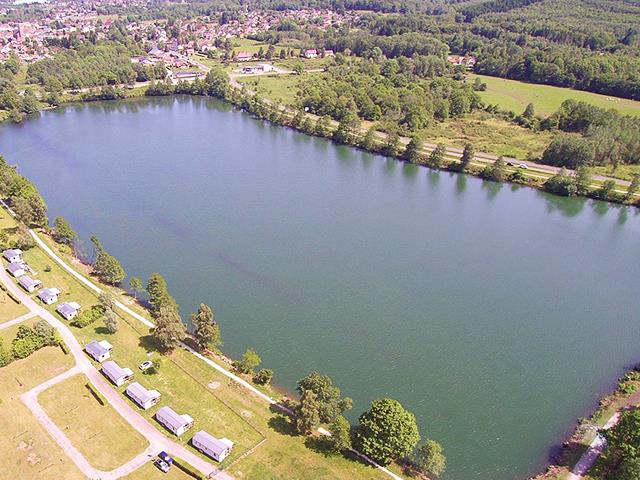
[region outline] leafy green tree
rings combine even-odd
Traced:
[[[609,179],[611,180],[606,180],[602,183],[600,187],[596,192],[598,198],[605,199],[603,200],[611,199],[615,192],[614,191],[616,187],[616,181]]]
[[[264,368],[257,372],[253,379],[254,382],[261,385],[266,385],[270,384],[274,374],[273,370]]]
[[[640,479],[640,458],[632,458],[623,460],[620,466],[615,473],[615,480],[636,480]]]
[[[508,175],[506,162],[501,155],[496,161],[486,166],[482,173],[483,178],[493,181],[498,182],[506,182]]]
[[[202,302],[199,306],[197,313],[191,315],[192,324],[194,328],[193,335],[198,345],[203,349],[212,346],[217,349],[222,345],[220,331],[219,327],[215,320],[215,314],[212,308]]]
[[[373,401],[370,410],[362,414],[359,419],[359,426],[355,429],[354,440],[354,445],[359,451],[375,460],[383,465],[387,465],[395,460],[408,456],[419,441],[420,437],[415,417],[412,413],[408,411],[396,400],[387,398]]]
[[[384,146],[382,151],[384,155],[392,157],[396,157],[399,155],[401,147],[400,136],[396,131],[391,133],[387,134],[387,138]]]
[[[556,136],[545,150],[541,162],[550,165],[572,168],[576,168],[579,166],[587,166],[591,165],[594,159],[594,149],[591,141],[574,135],[565,135]]]
[[[421,139],[416,136],[413,136],[410,141],[405,150],[404,155],[405,160],[411,163],[417,164],[422,163],[422,153],[423,143]]]
[[[411,458],[413,462],[419,470],[430,478],[436,478],[442,475],[446,469],[446,458],[443,452],[442,446],[437,442],[430,439],[427,439],[424,443],[418,446]]]
[[[333,421],[339,415],[352,408],[353,400],[348,397],[343,397],[340,388],[334,385],[332,380],[329,376],[321,374],[317,372],[316,371],[297,381],[297,391],[302,395],[304,391],[313,391],[320,406],[319,409],[320,420],[325,423]]]
[[[247,374],[252,374],[255,368],[258,367],[262,360],[254,349],[247,349],[240,360],[234,362],[234,366],[239,372]]]
[[[151,315],[155,318],[160,313],[160,309],[163,307],[174,306],[177,310],[177,304],[170,294],[164,277],[159,273],[152,273],[148,281],[146,289],[149,297],[149,302]]]
[[[305,115],[303,111],[299,110],[297,110],[291,122],[291,126],[296,129],[300,129],[303,123]]]
[[[522,114],[523,117],[527,119],[533,119],[535,115],[535,109],[533,103],[529,103]]]
[[[34,352],[45,346],[45,339],[37,334],[32,328],[24,325],[19,326],[15,337],[12,342],[12,357],[18,359],[22,359],[26,358]]]
[[[432,168],[440,169],[444,165],[445,159],[446,147],[442,144],[437,144],[436,148],[430,153],[428,160],[428,165]]]
[[[329,137],[331,133],[331,117],[325,115],[318,119],[315,126],[314,134],[320,137]]]
[[[118,260],[114,257],[106,252],[102,245],[96,237],[92,235],[91,240],[94,246],[94,252],[95,260],[93,266],[93,273],[107,283],[115,285],[119,284],[126,276],[126,273]]]
[[[635,409],[623,412],[618,424],[605,432],[604,435],[607,441],[608,445],[607,457],[615,463],[619,463],[625,461],[640,459],[640,410]]]
[[[307,435],[317,429],[320,423],[320,416],[319,411],[320,405],[314,392],[309,390],[302,391],[301,401],[295,411],[295,425],[297,430],[300,434]]]
[[[144,287],[142,281],[139,277],[131,277],[129,281],[130,288],[131,288],[134,294],[134,296],[137,300],[139,294],[143,291],[144,291]]]
[[[576,188],[576,193],[579,195],[586,195],[589,193],[592,180],[592,177],[589,168],[585,166],[579,166],[576,170],[575,178]]]
[[[461,157],[461,163],[460,163],[462,170],[466,169],[470,163],[474,160],[475,156],[475,150],[472,144],[467,143],[464,148],[463,153]]]
[[[170,352],[178,346],[186,336],[186,328],[179,314],[176,306],[171,304],[161,306],[155,320],[155,327],[152,333],[154,339],[159,349],[165,353]]]
[[[3,339],[1,337],[0,340],[0,367],[3,367],[9,364],[12,360],[11,353],[5,348]]]
[[[634,174],[630,183],[627,189],[626,198],[627,202],[632,203],[638,190],[640,190],[640,173]]]
[[[577,192],[577,187],[575,178],[569,176],[566,169],[562,168],[557,174],[550,178],[543,184],[546,191],[559,195],[566,196],[574,196]]]
[[[44,340],[45,345],[52,346],[58,345],[60,343],[61,339],[58,334],[57,330],[44,320],[41,319],[36,322],[33,327],[33,332]]]
[[[374,127],[370,127],[367,131],[365,135],[360,143],[360,147],[368,151],[376,151],[376,131]]]
[[[106,309],[104,315],[104,324],[106,329],[108,333],[113,334],[117,332],[119,325],[116,315],[112,309]]]
[[[107,291],[102,291],[99,295],[99,303],[101,307],[102,307],[104,311],[109,310],[115,310],[115,298],[113,294]]]
[[[304,64],[300,61],[299,61],[295,63],[292,69],[295,74],[300,75],[304,72]]]
[[[54,231],[53,236],[56,242],[72,247],[77,237],[77,233],[73,230],[69,222],[62,216],[57,216],[54,221]]]
[[[351,426],[348,420],[344,416],[340,415],[334,419],[329,428],[332,435],[329,439],[329,443],[334,453],[338,453],[347,450],[351,450]]]
[[[348,114],[341,120],[338,127],[334,132],[332,138],[337,142],[350,145],[355,143],[356,135],[358,131],[359,127],[359,120],[356,116],[352,114]]]

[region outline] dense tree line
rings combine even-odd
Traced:
[[[47,206],[44,200],[33,183],[18,173],[14,167],[8,164],[4,158],[0,156],[0,196],[7,202],[22,221],[28,226],[45,227],[48,225],[47,211]]]

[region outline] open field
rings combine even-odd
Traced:
[[[421,137],[427,142],[434,143],[442,143],[446,145],[462,148],[468,142],[472,143],[477,151],[490,152],[499,155],[503,155],[525,160],[530,152],[535,156],[541,155],[553,136],[547,132],[535,132],[494,117],[484,112],[477,112],[460,119],[450,120],[441,123],[435,122],[429,127],[420,132]]]
[[[64,453],[50,437],[20,399],[19,395],[41,383],[65,371],[73,365],[73,357],[64,354],[59,347],[45,347],[23,360],[16,361],[0,369],[0,444],[0,461],[3,467],[2,478],[13,479],[55,480],[80,480],[84,477],[70,460],[66,458]]]
[[[147,441],[136,431],[109,405],[101,405],[87,388],[88,378],[83,375],[77,375],[47,389],[39,395],[38,400],[49,416],[64,432],[72,443],[85,457],[94,468],[107,471],[116,468],[143,451],[148,445]]]
[[[265,75],[238,77],[237,81],[243,84],[246,84],[248,88],[255,91],[260,95],[277,102],[283,104],[290,106],[294,106],[299,83],[308,74],[304,74],[300,76],[296,75]]]
[[[8,296],[6,292],[0,290],[0,324],[13,319],[27,313],[27,309],[21,304],[17,303]],[[1,267],[4,268],[4,263]]]
[[[471,83],[477,77],[487,84],[487,90],[479,93],[485,103],[490,104],[496,104],[504,109],[513,111],[521,114],[529,103],[534,104],[536,114],[543,116],[549,115],[556,111],[564,100],[569,99],[581,100],[602,108],[615,108],[623,114],[640,115],[640,102],[636,101],[565,88],[538,84],[534,84],[494,77],[473,74],[469,75]]]
[[[164,474],[158,468],[154,466],[152,462],[147,462],[145,465],[123,478],[123,480],[156,480],[160,479],[165,480],[193,480],[193,477],[185,473],[176,467],[172,467],[168,473]]]

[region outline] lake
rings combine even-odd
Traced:
[[[538,191],[405,164],[264,123],[215,100],[186,97],[89,104],[50,110],[22,125],[0,125],[0,152],[36,184],[48,203],[51,216],[65,215],[86,242],[92,233],[123,263],[128,273],[145,278],[154,270],[163,273],[186,318],[202,301],[214,306],[228,354],[239,357],[247,347],[255,347],[279,384],[293,391],[297,379],[314,370],[329,374],[355,402],[350,418],[355,421],[371,400],[388,395],[399,400],[417,415],[422,435],[442,442],[449,461],[448,480],[501,480],[525,478],[544,465],[550,451],[627,367],[640,360],[637,279],[640,262],[640,216],[636,210],[588,200],[554,197]]]

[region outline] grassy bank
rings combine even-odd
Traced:
[[[529,103],[534,103],[536,114],[546,116],[556,112],[563,100],[572,99],[586,102],[599,107],[608,109],[615,108],[623,114],[635,115],[640,116],[640,102],[632,100],[614,97],[572,89],[539,84],[535,84],[495,77],[472,74],[468,80],[472,82],[477,78],[487,84],[487,90],[479,93],[485,103],[499,106],[503,109],[512,111],[521,114]]]

